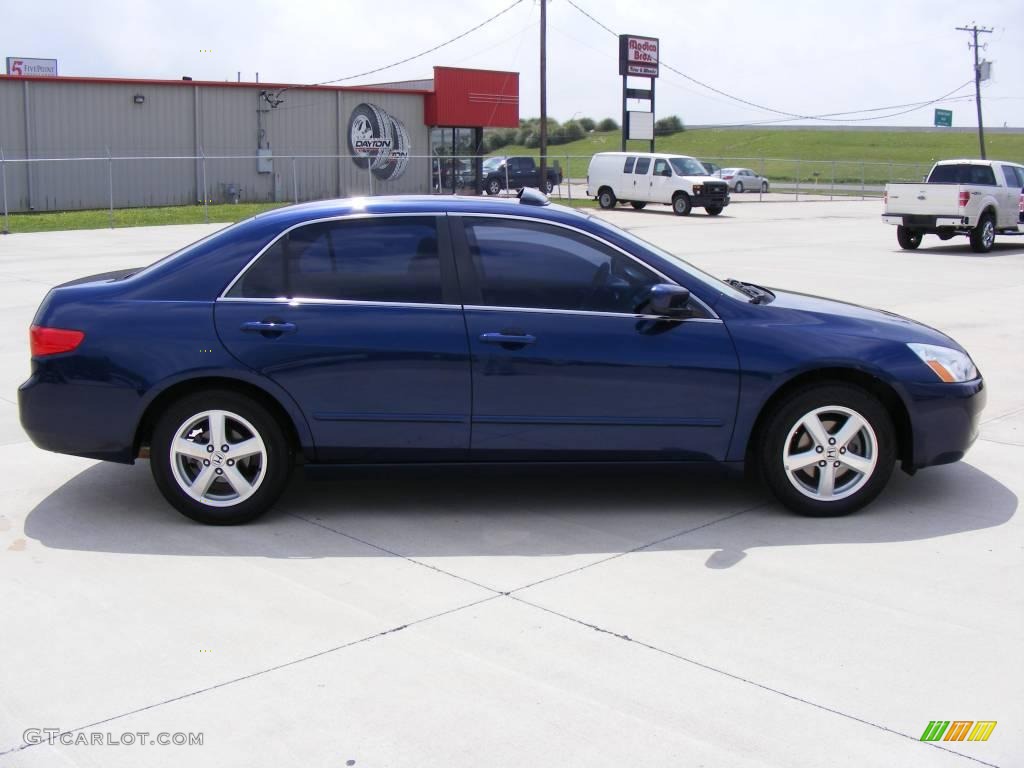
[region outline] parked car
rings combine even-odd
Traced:
[[[491,157],[484,161],[484,190],[491,195],[497,195],[504,189],[540,188],[540,169],[533,157]],[[544,191],[550,195],[554,188],[562,183],[563,178],[561,169],[555,163],[547,167]]]
[[[688,156],[652,153],[605,152],[595,154],[592,158],[588,170],[586,195],[597,199],[603,209],[613,208],[617,203],[628,204],[640,211],[650,202],[671,205],[677,215],[689,215],[693,207],[703,207],[709,215],[718,216],[730,202],[727,185],[719,179],[709,176],[700,162]]]
[[[883,221],[897,226],[897,240],[901,248],[910,250],[918,248],[924,234],[934,234],[944,241],[958,235],[968,235],[973,251],[981,253],[991,251],[997,234],[1019,235],[1024,229],[1024,165],[1005,161],[960,159],[937,162],[923,183],[886,184],[884,196]]]
[[[747,191],[760,191],[766,194],[769,190],[769,183],[767,179],[759,175],[750,169],[742,168],[721,168],[720,177],[728,183],[730,190],[740,193]]]
[[[600,218],[549,203],[541,193],[526,189],[520,201],[430,196],[323,201],[278,209],[233,225],[144,269],[94,275],[56,287],[47,294],[31,323],[31,375],[18,391],[21,424],[35,445],[47,450],[128,464],[148,454],[155,482],[170,504],[192,519],[215,525],[250,521],[274,504],[297,461],[312,465],[426,462],[685,461],[749,462],[786,506],[805,515],[832,516],[856,510],[880,494],[898,460],[906,471],[959,460],[975,439],[986,386],[966,351],[944,333],[889,313],[732,280],[721,281]]]
[[[712,176],[720,177],[722,168],[713,162],[703,161],[699,161],[704,169],[707,175]]]

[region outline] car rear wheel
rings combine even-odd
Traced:
[[[922,233],[918,231],[912,230],[902,225],[897,225],[897,239],[901,248],[907,250],[913,250],[918,248],[922,241]]]
[[[156,484],[168,502],[184,515],[199,522],[214,525],[231,525],[249,522],[264,513],[277,499],[287,483],[292,464],[292,450],[281,426],[265,407],[251,398],[228,390],[212,390],[193,394],[175,402],[159,417],[153,432],[150,453],[151,468]]]
[[[555,186],[552,180],[548,179],[545,183],[544,188],[546,194],[550,195],[553,191]]]
[[[486,190],[488,194],[494,196],[499,194],[502,188],[501,183],[498,179],[490,179],[487,184]]]
[[[707,214],[713,216],[717,216],[722,213],[723,209],[722,206],[712,205],[714,206],[706,206],[705,210]]]
[[[616,198],[613,192],[609,188],[604,188],[599,191],[598,198],[599,205],[603,209],[611,209],[615,207],[616,203]]]
[[[972,250],[978,253],[986,253],[991,251],[995,241],[995,223],[991,214],[987,213],[982,216],[977,225],[970,233],[970,243]]]
[[[678,215],[685,216],[689,215],[692,209],[692,205],[690,197],[684,192],[679,192],[672,198],[672,207],[674,212]]]
[[[646,202],[640,201],[633,201],[629,204],[636,210],[642,210],[646,206]]]
[[[735,187],[734,189],[736,193],[742,193],[744,190],[744,186],[742,182],[736,182]]]
[[[761,188],[761,192],[766,194],[769,190],[769,185],[767,181],[762,181]]]
[[[776,406],[767,417],[758,447],[761,472],[775,496],[789,509],[806,516],[825,517],[845,515],[867,505],[882,491],[892,474],[897,452],[895,432],[890,416],[880,401],[866,391],[851,385],[836,383],[815,385],[797,391]]]

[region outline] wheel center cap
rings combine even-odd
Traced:
[[[212,464],[219,466],[223,464],[225,460],[224,456],[220,452],[216,452],[212,454],[211,459]]]
[[[831,447],[826,450],[826,458],[832,460],[837,458],[838,453],[836,448]]]

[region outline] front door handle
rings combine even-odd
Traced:
[[[280,321],[249,321],[242,324],[240,329],[244,332],[259,333],[268,338],[273,338],[285,333],[291,333],[297,330],[296,324],[289,322],[281,322]]]
[[[536,342],[536,337],[530,334],[520,333],[491,332],[482,334],[479,338],[482,343],[516,346],[520,346],[532,344]]]

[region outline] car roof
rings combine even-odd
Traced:
[[[941,160],[935,163],[936,166],[954,165],[967,164],[991,166],[996,164],[1021,166],[1021,163],[1013,161],[1007,161],[995,159],[962,158],[956,159]]]
[[[649,157],[655,159],[665,159],[680,158],[697,159],[691,156],[680,153],[662,153],[640,152],[601,152],[594,155],[595,158],[600,156],[617,157]]]
[[[441,195],[396,195],[390,196],[355,197],[325,200],[291,205],[258,214],[252,220],[262,224],[288,227],[299,223],[359,214],[424,214],[455,213],[479,213],[512,216],[528,216],[578,224],[588,217],[566,206],[552,204],[542,205],[525,203],[515,198],[489,198],[473,196]]]

